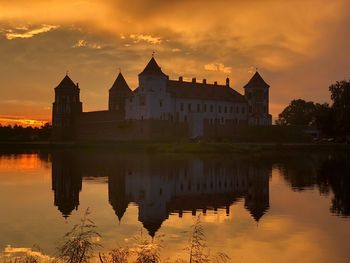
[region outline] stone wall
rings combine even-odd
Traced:
[[[173,140],[186,139],[188,136],[188,125],[185,123],[178,123],[169,121],[153,120],[125,120],[120,116],[116,115],[114,112],[104,111],[96,112],[83,113],[79,119],[76,128],[77,131],[76,136],[76,140],[83,141],[122,141],[145,140]]]

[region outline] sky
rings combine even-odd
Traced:
[[[142,71],[154,52],[156,60],[171,80],[183,76],[186,80],[195,77],[199,80],[206,78],[209,83],[225,83],[226,76],[230,78],[231,86],[240,92],[255,72],[256,68],[270,86],[270,111],[275,119],[291,100],[299,98],[320,102],[330,102],[329,86],[338,80],[349,79],[350,71],[350,31],[349,0],[296,0],[292,1],[272,0],[130,0],[126,1],[118,0],[12,0],[0,0],[0,123],[19,123],[23,125],[38,125],[51,120],[51,108],[54,97],[54,90],[67,72],[74,82],[79,82],[84,111],[103,110],[108,108],[108,92],[120,69],[132,90],[138,85],[137,74]]]

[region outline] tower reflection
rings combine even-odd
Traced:
[[[54,193],[54,204],[66,219],[74,209],[78,209],[79,203],[79,194],[82,188],[82,176],[80,168],[74,154],[71,152],[58,152],[52,154],[52,189]]]
[[[139,156],[131,158],[118,156],[111,154],[85,154],[74,152],[59,152],[52,155],[52,182],[54,194],[55,204],[61,212],[64,217],[69,216],[72,211],[79,206],[79,195],[82,185],[82,175],[92,177],[104,176],[108,178],[108,194],[109,202],[114,210],[116,215],[120,221],[130,203],[134,203],[139,207],[138,219],[147,230],[149,234],[153,237],[170,214],[176,214],[180,217],[185,213],[189,212],[195,215],[200,210],[204,215],[209,210],[225,209],[228,216],[230,212],[230,206],[241,199],[245,199],[245,207],[257,222],[269,210],[269,179],[271,174],[272,166],[263,162],[255,162],[239,159],[231,160],[188,158],[166,158],[159,156]]]

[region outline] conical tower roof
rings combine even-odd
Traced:
[[[161,69],[154,58],[155,57],[152,57],[148,64],[147,64],[145,68],[139,75],[139,76],[143,75],[160,76],[166,76],[162,71]]]
[[[74,84],[74,83],[68,75],[66,75],[56,88],[57,89],[74,89],[78,88],[76,84]]]
[[[122,74],[123,73],[119,73],[115,81],[112,86],[109,90],[111,93],[111,91],[113,92],[130,93],[132,92],[127,83],[125,79]]]
[[[244,87],[244,88],[257,87],[269,88],[270,86],[266,83],[258,72],[256,72],[252,78],[250,80]]]

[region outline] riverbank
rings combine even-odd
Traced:
[[[350,150],[350,144],[324,143],[255,143],[219,142],[0,142],[0,150],[42,150],[71,149],[100,149],[115,150],[123,152],[137,152],[160,153],[226,153],[249,152],[275,151],[284,150],[282,151],[295,150],[309,150],[313,151],[322,150],[336,150],[345,151]]]

